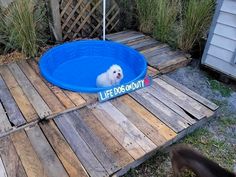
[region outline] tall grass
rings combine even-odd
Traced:
[[[158,39],[162,42],[169,42],[173,36],[171,35],[173,30],[174,25],[176,22],[177,16],[179,12],[180,6],[180,1],[178,0],[156,0],[156,2],[154,5],[155,12],[154,25],[154,37]]]
[[[46,12],[42,5],[39,1],[29,0],[16,0],[6,9],[2,13],[0,21],[0,30],[2,34],[0,38],[5,46],[5,51],[11,50],[18,49],[22,51],[27,57],[32,57],[36,55],[38,51],[38,45],[44,41],[42,33],[44,27],[45,21],[45,14]],[[7,31],[1,31],[6,29]]]
[[[151,33],[153,29],[154,17],[155,19],[156,13],[155,5],[157,1],[158,0],[136,0],[137,11],[138,15],[139,23],[139,30],[142,32],[147,33]]]
[[[205,34],[209,27],[211,22],[215,4],[215,0],[186,0],[188,1],[183,1],[182,8],[183,6],[182,14],[179,26],[180,27],[178,31],[178,38],[177,42],[179,48],[185,51],[187,51],[191,50],[195,43],[200,40],[201,37]]]

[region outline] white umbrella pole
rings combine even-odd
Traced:
[[[103,40],[105,40],[106,30],[106,0],[103,0]]]

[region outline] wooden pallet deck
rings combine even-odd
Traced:
[[[137,50],[143,54],[146,58],[149,65],[153,67],[157,68],[160,73],[166,73],[187,65],[190,61],[190,55],[186,54],[179,50],[174,50],[170,48],[167,44],[160,43],[160,42],[148,36],[136,31],[124,31],[112,34],[108,34],[105,39],[125,44]]]
[[[164,75],[155,78],[152,86],[137,91],[104,103],[95,103],[97,98],[93,95],[87,95],[70,92],[63,90],[51,85],[40,76],[37,64],[34,60],[29,60],[0,67],[0,113],[1,117],[0,132],[0,176],[14,177],[18,176],[27,177],[38,176],[56,177],[93,176],[91,177],[110,176],[118,176],[125,173],[128,169],[137,166],[148,158],[159,149],[167,146],[176,141],[200,126],[211,118],[218,106]],[[149,67],[149,72],[154,75],[156,70]]]
[[[14,63],[6,65],[0,66],[0,113],[1,117],[0,132],[0,137],[5,135],[20,128],[23,128],[29,125],[37,123],[41,119],[48,119],[56,116],[60,114],[74,110],[96,102],[97,100],[97,94],[85,94],[72,92],[65,90],[59,88],[51,84],[44,79],[40,74],[39,68],[36,60],[28,60],[20,62]],[[157,71],[153,68],[149,67],[148,72],[151,77],[157,74]]]

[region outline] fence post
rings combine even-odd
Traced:
[[[50,28],[51,28],[55,38],[58,41],[62,41],[62,33],[61,22],[60,9],[59,4],[59,0],[49,0],[49,4],[52,20],[52,25],[50,22]]]

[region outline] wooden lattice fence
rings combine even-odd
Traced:
[[[52,25],[54,34],[58,40],[69,40],[82,37],[99,37],[102,33],[102,0],[60,0],[62,1],[54,0],[50,0],[50,5],[52,10],[53,21]],[[106,31],[109,33],[114,31],[118,28],[119,18],[119,14],[120,10],[115,0],[108,0],[106,12]],[[55,6],[58,6],[58,8],[55,9]]]

